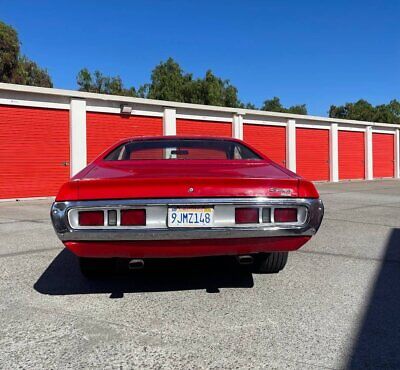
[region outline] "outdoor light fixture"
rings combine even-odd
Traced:
[[[126,115],[130,115],[132,111],[132,107],[127,105],[121,104],[120,108],[120,110],[121,108],[120,113]]]

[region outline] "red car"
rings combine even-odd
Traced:
[[[314,185],[275,163],[258,151],[240,140],[229,138],[182,136],[162,136],[126,139],[112,146],[68,182],[62,186],[51,209],[51,217],[55,231],[65,246],[79,257],[81,270],[87,276],[99,271],[106,262],[116,258],[129,258],[129,267],[134,268],[143,267],[145,258],[191,257],[225,255],[235,255],[241,264],[252,264],[255,271],[267,273],[279,272],[286,264],[288,253],[301,247],[317,232],[323,217],[323,204]]]

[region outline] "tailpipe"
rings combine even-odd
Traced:
[[[133,259],[129,261],[128,265],[130,270],[134,270],[141,269],[144,267],[144,260],[140,259]]]
[[[237,256],[237,260],[239,264],[244,265],[248,265],[253,264],[254,260],[254,258],[250,255],[239,255],[241,256]]]

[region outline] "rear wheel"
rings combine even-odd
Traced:
[[[104,274],[111,272],[113,268],[113,260],[104,258],[89,258],[79,257],[79,264],[81,272],[85,277],[90,278],[100,277],[103,273]]]
[[[255,256],[254,267],[254,272],[259,273],[269,274],[273,273],[277,273],[282,270],[285,266],[287,262],[288,256],[288,252],[271,252],[273,253],[261,254]]]

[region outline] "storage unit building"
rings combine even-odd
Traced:
[[[400,125],[345,120],[242,109],[160,101],[90,93],[7,84],[0,83],[0,199],[7,199],[54,196],[60,186],[116,141],[128,137],[166,135],[201,135],[242,138],[274,161],[310,180],[322,181],[357,180],[379,178],[400,178],[399,146],[400,142]]]

